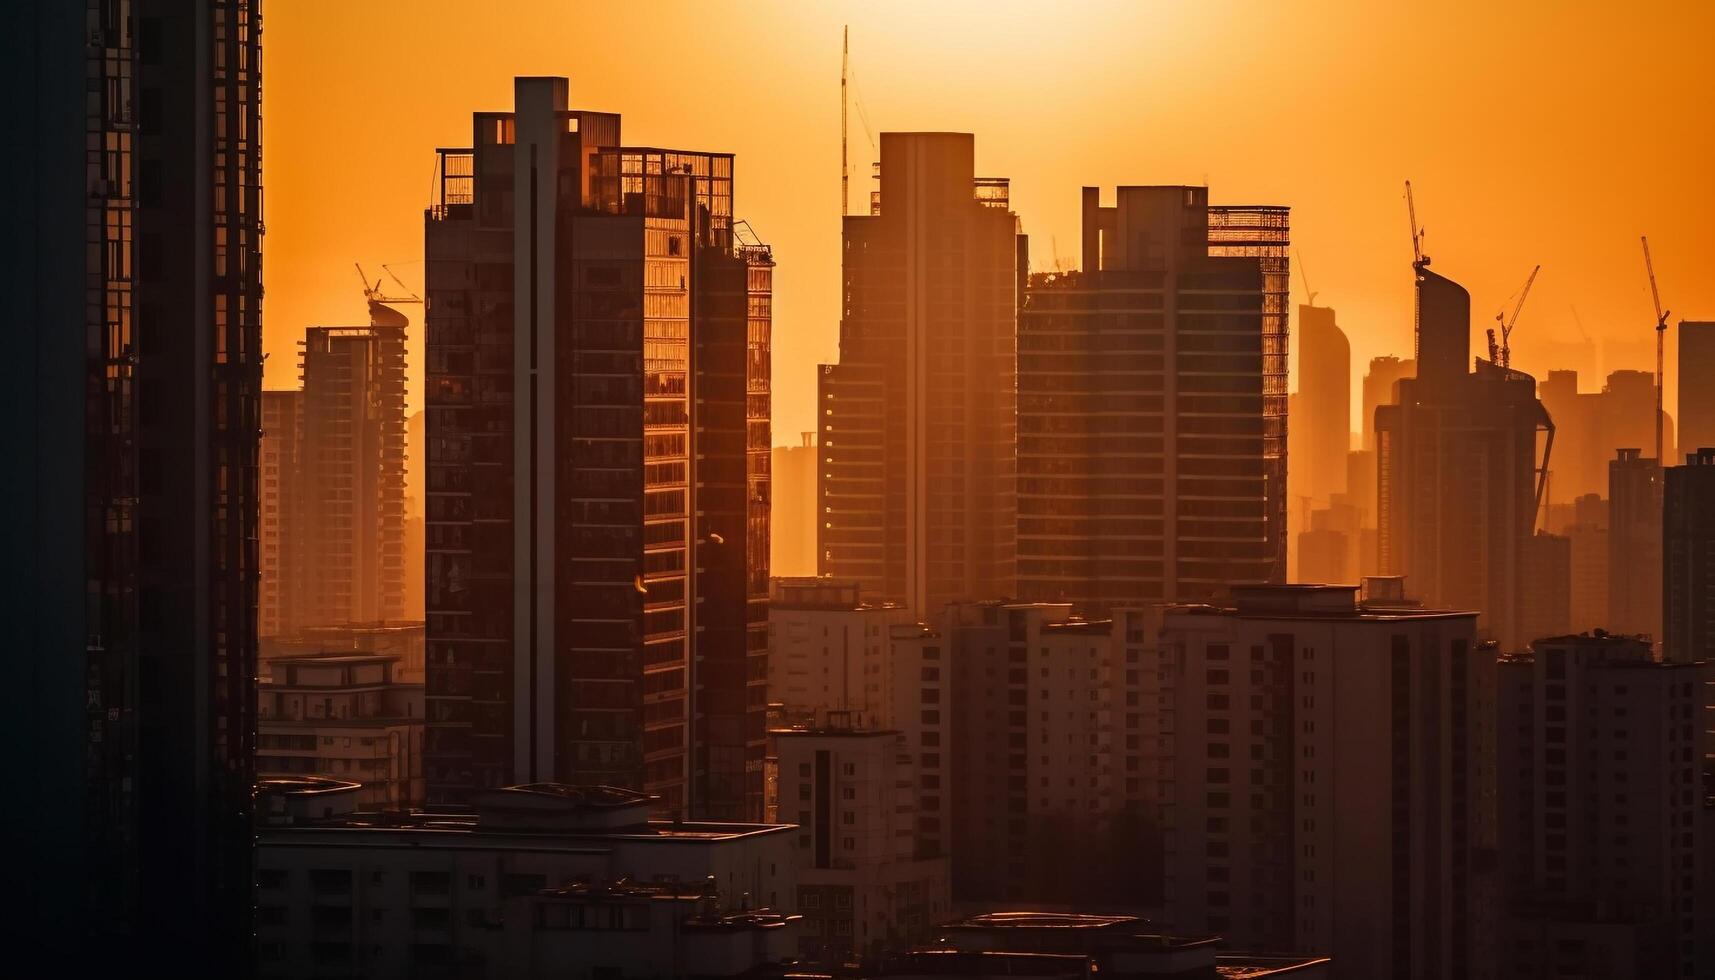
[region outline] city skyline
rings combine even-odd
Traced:
[[[1472,348],[1536,263],[1544,265],[1513,338],[1514,366],[1543,379],[1550,368],[1575,368],[1590,391],[1614,368],[1652,369],[1651,303],[1637,238],[1649,234],[1671,326],[1715,311],[1715,283],[1697,263],[1715,247],[1715,228],[1695,216],[1715,212],[1715,187],[1695,174],[1715,148],[1715,131],[1698,123],[1695,39],[1715,32],[1715,9],[1636,11],[1619,18],[1600,8],[1466,8],[1425,24],[1400,11],[1329,2],[1313,10],[1094,5],[1043,21],[1022,5],[947,4],[916,12],[901,4],[782,7],[753,19],[722,5],[676,7],[688,30],[654,44],[585,43],[580,38],[636,35],[639,15],[521,3],[487,16],[460,8],[457,33],[435,5],[366,5],[350,12],[299,4],[271,9],[269,139],[268,388],[284,387],[297,331],[314,322],[362,322],[351,262],[388,263],[420,289],[420,214],[432,184],[425,158],[461,122],[449,107],[503,108],[515,74],[566,74],[579,104],[627,114],[637,138],[727,147],[755,181],[736,204],[796,270],[776,294],[774,444],[793,445],[814,425],[815,365],[838,359],[839,30],[850,24],[854,86],[850,135],[852,212],[864,211],[881,131],[952,130],[976,134],[978,172],[1007,174],[1037,272],[1077,263],[1081,186],[1149,183],[1215,185],[1226,202],[1283,204],[1294,209],[1292,306],[1307,300],[1305,279],[1350,335],[1355,386],[1372,356],[1411,354],[1411,287],[1402,180],[1412,178],[1435,267],[1472,290]],[[755,81],[693,103],[669,95],[683,78],[728,71]],[[374,99],[328,99],[317,79],[336,70],[345,85],[387,93]],[[412,338],[409,411],[421,408],[421,336]],[[1676,337],[1667,342],[1666,407],[1677,417]],[[1097,110],[1076,95],[1097,85],[1129,98]],[[416,56],[374,59],[371,40],[383,36]],[[322,180],[329,145],[340,146],[342,181]],[[1310,150],[1259,154],[1259,146],[1294,137]],[[1577,351],[1582,327],[1596,341],[1591,360]]]

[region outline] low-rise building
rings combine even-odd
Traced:
[[[642,905],[652,911],[583,921],[589,929],[624,928],[625,915],[649,915],[649,927],[617,946],[639,957],[654,955],[647,934],[705,922],[717,911],[699,903],[688,921],[682,918],[684,889],[719,896],[719,915],[780,908],[794,900],[794,827],[781,825],[650,820],[654,797],[614,787],[531,784],[478,794],[471,812],[345,813],[320,781],[314,785],[281,787],[287,794],[313,790],[318,798],[308,805],[263,805],[276,819],[259,827],[257,847],[260,974],[264,977],[508,977],[553,973],[560,977],[575,961],[551,960],[552,955],[600,948],[577,937],[522,937],[519,931],[558,929],[556,904],[600,905],[592,891],[610,885],[663,886],[661,905],[628,893],[618,905]],[[658,976],[632,962],[582,962],[583,976]],[[563,889],[585,885],[582,897]]]
[[[915,622],[914,614],[897,603],[871,600],[863,596],[856,580],[821,578],[775,578],[772,583],[769,611],[770,650],[769,667],[769,700],[782,703],[788,716],[814,717],[825,711],[853,711],[884,725],[893,725],[891,660],[887,654],[890,626]]]
[[[397,679],[398,658],[392,655],[327,653],[274,659],[258,688],[257,770],[261,777],[318,775],[361,783],[359,804],[371,808],[399,808],[422,804],[424,797],[422,754],[424,734],[424,684],[404,683]]]

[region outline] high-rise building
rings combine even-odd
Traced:
[[[1715,448],[1706,447],[1687,455],[1685,465],[1667,468],[1662,523],[1662,658],[1670,661],[1715,660]]]
[[[472,146],[439,151],[440,201],[426,212],[428,551],[427,765],[430,799],[452,802],[483,788],[548,780],[647,789],[669,813],[761,818],[766,704],[771,254],[732,213],[732,155],[623,146],[617,115],[568,109],[565,78],[518,78],[515,112],[476,112]]]
[[[1710,760],[1715,755],[1708,693],[1715,682],[1715,663],[1667,664],[1653,660],[1649,639],[1598,633],[1537,640],[1531,653],[1504,657],[1499,666],[1497,703],[1499,815],[1506,909],[1501,976],[1538,978],[1625,977],[1702,978],[1715,954],[1715,861],[1710,854],[1715,817],[1704,801]]]
[[[1528,375],[1479,359],[1471,369],[1469,295],[1462,286],[1428,269],[1426,260],[1413,263],[1417,301],[1417,377],[1398,381],[1398,402],[1376,408],[1379,565],[1386,574],[1405,575],[1429,606],[1475,610],[1481,614],[1483,628],[1510,650],[1525,642],[1518,617],[1524,589],[1524,554],[1534,531],[1548,459],[1536,460],[1540,434],[1555,428],[1535,394],[1536,382]]]
[[[1493,698],[1494,652],[1476,639],[1475,613],[1426,609],[1371,581],[1371,598],[1358,599],[1356,586],[1262,586],[1236,589],[1231,607],[1181,606],[1167,608],[1158,636],[1161,663],[1162,815],[1165,850],[1165,918],[1182,931],[1219,933],[1239,947],[1328,950],[1336,978],[1451,978],[1492,976],[1495,844],[1493,726],[1485,714]]]
[[[1606,499],[1593,493],[1579,497],[1572,505],[1573,520],[1562,532],[1569,540],[1570,618],[1569,631],[1588,632],[1603,627],[1608,620],[1609,585],[1609,568],[1608,509]]]
[[[301,390],[270,390],[262,392],[262,428],[260,450],[258,545],[259,587],[258,637],[267,638],[295,632],[305,621],[300,609],[304,599],[303,568],[296,532],[302,527],[300,480],[303,399]]]
[[[892,625],[915,623],[915,618],[900,603],[864,600],[859,582],[813,578],[775,578],[769,608],[771,640],[768,700],[782,705],[787,720],[818,719],[830,711],[853,712],[869,724],[890,729],[897,724],[893,701],[893,670],[896,662],[889,645]]]
[[[1600,392],[1579,392],[1577,372],[1555,369],[1538,385],[1539,397],[1555,423],[1554,465],[1545,494],[1550,502],[1561,503],[1589,493],[1606,493],[1609,463],[1620,448],[1653,445],[1655,430],[1651,419],[1655,411],[1653,374],[1644,371],[1626,370],[1610,372]],[[1674,418],[1663,412],[1663,440],[1670,457],[1675,440]]]
[[[1658,641],[1661,637],[1662,595],[1663,471],[1657,460],[1641,456],[1639,449],[1621,448],[1609,465],[1609,512],[1608,613],[1606,629],[1614,633],[1639,634]]]
[[[805,917],[807,928],[801,929],[800,951],[806,960],[831,966],[890,952],[924,941],[931,929],[950,916],[949,862],[946,856],[923,852],[918,845],[918,782],[922,775],[915,749],[899,731],[863,725],[844,712],[836,712],[823,724],[773,732],[778,746],[782,819],[797,826],[797,893],[791,904]]]
[[[1702,448],[1715,448],[1715,386],[1709,385],[1709,379],[1715,378],[1715,321],[1693,321],[1681,320],[1678,325],[1678,437],[1677,444],[1688,456]]]
[[[404,553],[404,575],[405,583],[404,618],[421,622],[424,618],[425,504],[426,495],[424,458],[426,454],[426,436],[425,413],[420,409],[407,417],[405,448],[406,457],[405,480]]]
[[[405,373],[406,317],[372,300],[370,327],[313,327],[306,330],[300,354],[302,388],[296,523],[286,531],[294,541],[302,594],[297,604],[301,620],[288,628],[402,620],[406,614],[405,543]]]
[[[1099,188],[1083,188],[1083,272],[1033,276],[1019,332],[1018,580],[1023,597],[1072,603],[1084,615],[1099,616],[1116,605],[1215,597],[1233,583],[1280,581],[1286,575],[1286,397],[1288,212],[1286,208],[1210,206],[1205,187],[1118,187],[1114,206],[1101,206]]]
[[[867,592],[902,602],[920,617],[932,617],[949,600],[1010,595],[1015,587],[1016,371],[1017,314],[1027,246],[1010,206],[1007,180],[975,176],[973,136],[959,133],[882,133],[879,192],[872,196],[871,214],[844,217],[843,297],[839,364],[823,365],[819,376],[818,569],[821,574],[860,581]]]
[[[817,574],[816,544],[817,540],[817,449],[814,432],[805,432],[799,446],[775,446],[772,450],[770,478],[771,482],[770,571],[776,577],[803,577]]]
[[[70,966],[100,963],[136,973],[244,976],[252,969],[252,844],[258,555],[258,462],[261,401],[260,19],[256,0],[29,2],[10,8],[0,64],[19,110],[7,184],[20,212],[7,226],[7,324],[17,365],[7,389],[5,459],[25,472],[7,481],[6,553],[16,571],[15,626],[29,650],[7,691],[6,715],[30,735],[16,782],[28,798],[9,824],[23,852],[10,871],[33,889],[9,927]]]
[[[1362,416],[1363,450],[1372,452],[1376,449],[1375,434],[1375,411],[1378,406],[1396,404],[1398,396],[1398,382],[1415,377],[1418,363],[1413,359],[1403,359],[1390,355],[1372,358],[1362,386]]]
[[[1290,429],[1292,465],[1288,472],[1291,499],[1310,498],[1316,505],[1325,505],[1333,494],[1346,492],[1346,456],[1351,447],[1351,361],[1350,342],[1337,324],[1334,308],[1302,305],[1298,309],[1299,336],[1298,389]]]
[[[1522,588],[1518,613],[1518,635],[1531,639],[1563,635],[1569,630],[1572,617],[1571,603],[1572,585],[1572,542],[1570,536],[1538,531],[1527,542],[1522,554]]]

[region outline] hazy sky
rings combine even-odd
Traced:
[[[295,386],[296,343],[307,325],[365,322],[354,260],[376,276],[384,262],[421,291],[422,209],[430,200],[435,147],[469,145],[471,111],[510,109],[513,75],[568,75],[574,106],[623,113],[626,142],[736,152],[736,209],[775,250],[774,442],[788,444],[813,423],[816,364],[838,357],[840,27],[850,24],[854,73],[864,112],[852,111],[853,210],[867,203],[873,130],[973,131],[980,174],[1008,176],[1037,269],[1078,260],[1080,186],[1207,182],[1213,202],[1291,205],[1295,259],[1351,338],[1356,376],[1374,354],[1411,354],[1410,247],[1402,181],[1412,179],[1434,267],[1472,290],[1474,343],[1537,262],[1544,266],[1514,336],[1514,366],[1540,375],[1550,367],[1651,367],[1653,315],[1637,236],[1649,234],[1666,305],[1679,317],[1715,319],[1715,4],[1703,2],[1217,3],[874,2],[856,3],[633,3],[275,0],[265,7],[264,120],[266,338],[269,387]],[[1566,363],[1581,336],[1574,310],[1597,351],[1585,364]],[[412,404],[420,406],[421,332],[412,336]],[[1674,410],[1673,338],[1670,331],[1668,408]],[[1294,302],[1303,302],[1303,281],[1294,268]]]

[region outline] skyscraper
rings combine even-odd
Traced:
[[[299,626],[325,626],[392,621],[405,618],[405,379],[406,317],[371,300],[369,327],[314,327],[307,329],[300,354],[302,378],[296,523],[288,527],[302,575],[297,583]]]
[[[1101,615],[1116,604],[1202,599],[1222,594],[1230,584],[1281,581],[1285,576],[1286,370],[1288,213],[1286,208],[1209,206],[1206,187],[1118,187],[1114,206],[1101,206],[1099,188],[1083,188],[1083,272],[1033,276],[1019,335],[1019,593],[1031,599],[1071,602],[1085,615]]]
[[[1687,456],[1685,465],[1667,468],[1662,523],[1662,658],[1669,661],[1715,660],[1715,450],[1707,447]]]
[[[515,112],[476,112],[471,147],[439,150],[440,202],[427,211],[427,712],[426,762],[431,800],[457,801],[484,787],[545,780],[616,785],[655,793],[666,811],[721,817],[761,815],[767,642],[768,452],[771,254],[732,214],[732,156],[622,146],[617,115],[569,109],[564,78],[518,78]]]
[[[818,449],[814,432],[805,432],[799,446],[773,446],[770,472],[772,493],[770,574],[780,577],[815,576],[817,569],[816,551],[818,519],[817,496]]]
[[[1375,451],[1375,411],[1378,406],[1394,404],[1397,396],[1397,386],[1400,381],[1414,377],[1416,373],[1416,361],[1412,359],[1402,359],[1392,355],[1372,358],[1362,386],[1362,416],[1363,450]]]
[[[1524,554],[1533,534],[1547,459],[1537,460],[1539,433],[1553,432],[1553,423],[1535,396],[1536,384],[1529,375],[1480,360],[1470,369],[1468,293],[1457,283],[1429,270],[1425,260],[1413,264],[1417,298],[1417,377],[1398,382],[1399,402],[1376,408],[1379,561],[1384,574],[1405,575],[1428,605],[1480,611],[1482,626],[1510,650],[1524,642],[1518,617],[1524,589]]]
[[[1486,976],[1493,950],[1495,832],[1493,726],[1485,715],[1493,701],[1494,653],[1476,640],[1473,612],[1429,609],[1403,599],[1398,581],[1372,579],[1363,599],[1355,586],[1267,586],[1238,588],[1230,606],[1168,606],[1159,633],[1161,680],[1162,824],[1166,842],[1164,916],[1180,930],[1217,932],[1242,947],[1329,950],[1336,978],[1456,978]]]
[[[304,598],[303,565],[297,533],[302,526],[300,480],[303,394],[301,390],[267,390],[262,393],[261,465],[259,479],[259,529],[258,534],[259,596],[258,637],[269,638],[296,632],[305,622],[300,609]]]
[[[976,177],[973,136],[959,133],[882,133],[879,189],[868,215],[844,217],[844,282],[839,364],[822,365],[819,383],[820,455],[818,489],[819,573],[859,581],[868,593],[903,602],[920,617],[931,617],[949,600],[1009,595],[1015,588],[1017,317],[1026,253],[1004,178]]]
[[[1662,627],[1662,583],[1663,475],[1659,461],[1641,456],[1640,449],[1622,448],[1609,463],[1609,600],[1607,629],[1614,633],[1637,634],[1659,641]]]
[[[1677,443],[1683,452],[1689,455],[1703,448],[1715,448],[1715,387],[1708,382],[1715,377],[1715,321],[1695,321],[1681,320],[1678,325],[1678,404],[1677,419],[1679,435]]]
[[[6,710],[31,736],[18,778],[31,803],[16,808],[21,856],[12,871],[33,888],[13,929],[60,956],[122,964],[132,972],[243,976],[251,970],[251,805],[255,727],[258,433],[261,428],[259,15],[255,0],[94,0],[83,3],[27,3],[10,12],[3,63],[35,126],[11,161],[19,210],[5,296],[25,313],[12,321],[21,367],[9,385],[7,459],[26,472],[8,483],[7,553],[16,562],[21,635],[30,652]]]
[[[1346,492],[1346,455],[1351,447],[1351,357],[1349,340],[1337,324],[1333,308],[1302,304],[1298,309],[1299,329],[1298,388],[1294,413],[1291,420],[1292,464],[1288,475],[1293,499],[1307,497],[1320,506],[1327,505],[1332,494]]]

